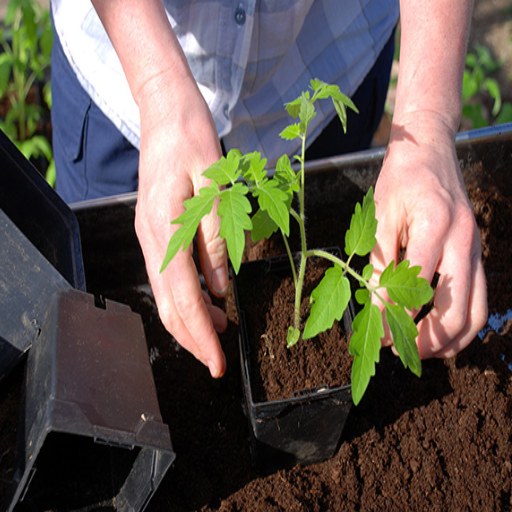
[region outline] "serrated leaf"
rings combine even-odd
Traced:
[[[259,209],[256,213],[252,218],[252,224],[251,237],[253,242],[257,242],[263,239],[268,239],[275,232],[279,229],[276,223],[269,216],[268,212]]]
[[[418,335],[418,331],[413,319],[407,313],[402,306],[392,304],[385,302],[386,319],[393,338],[393,342],[396,349],[405,368],[409,368],[416,375],[420,378],[422,369],[416,341]]]
[[[289,348],[295,345],[298,341],[300,337],[300,330],[293,326],[290,326],[287,333],[287,348]]]
[[[300,186],[299,182],[300,178],[300,175],[294,171],[291,165],[288,155],[284,154],[277,160],[274,178],[279,183],[282,190],[291,194],[300,190]],[[288,187],[283,186],[288,184]]]
[[[253,191],[253,195],[258,199],[258,203],[261,209],[268,212],[268,213],[271,218],[285,234],[287,237],[289,234],[289,208],[288,204],[290,204],[289,195],[280,188],[278,181],[265,179],[257,184]]]
[[[348,256],[355,254],[360,256],[364,256],[372,250],[376,243],[376,239],[377,221],[375,217],[375,206],[373,192],[371,187],[363,199],[362,208],[360,203],[356,204],[355,211],[351,219],[350,227],[345,236],[345,251]]]
[[[381,342],[381,339],[384,335],[382,315],[378,307],[367,300],[364,307],[356,316],[352,324],[353,333],[350,341],[349,348],[350,354],[354,356],[352,367],[352,381],[351,385],[353,401],[357,405],[364,394],[370,381],[371,377],[375,375],[375,365],[379,362]]]
[[[301,132],[300,125],[297,123],[288,126],[279,134],[282,139],[287,140],[292,140],[301,136]]]
[[[298,98],[290,102],[285,104],[285,108],[289,115],[293,118],[297,118],[299,115],[301,103],[301,97]]]
[[[324,276],[319,284],[312,292],[310,297],[312,304],[311,310],[305,326],[303,338],[308,339],[332,327],[334,320],[340,320],[348,304],[351,294],[349,281],[344,275],[343,270],[339,265],[335,265],[326,271]]]
[[[325,86],[327,84],[326,83],[316,78],[310,80],[310,88],[316,93],[318,89],[319,89]],[[321,96],[316,96],[319,97]]]
[[[405,307],[410,310],[422,308],[420,307],[429,302],[433,296],[433,290],[427,280],[418,276],[421,270],[420,266],[409,267],[409,261],[404,259],[395,269],[393,260],[382,273],[379,280],[381,286],[385,287],[391,300],[397,304]]]
[[[240,266],[245,245],[245,230],[251,230],[252,226],[251,220],[248,214],[251,212],[251,206],[249,201],[246,196],[248,188],[241,183],[236,183],[235,185],[222,191],[220,195],[220,200],[217,214],[221,217],[220,236],[225,239],[231,262],[236,273],[238,273]]]
[[[214,180],[217,184],[221,186],[236,182],[241,173],[239,166],[240,158],[238,152],[231,150],[226,157],[222,157],[203,172],[203,174],[206,178]]]
[[[169,241],[165,256],[160,271],[163,272],[169,263],[177,253],[182,246],[185,251],[192,241],[195,235],[200,222],[204,216],[211,212],[215,199],[219,193],[219,189],[216,183],[212,182],[211,186],[200,189],[199,194],[189,199],[184,201],[185,211],[181,215],[171,222],[171,224],[182,224],[174,234]]]
[[[304,94],[301,96],[301,100],[299,114],[299,118],[301,122],[301,130],[304,134],[306,131],[306,129],[310,122],[316,115],[315,107],[313,103],[310,99],[308,94]]]
[[[347,131],[347,114],[345,105],[341,102],[333,99],[333,104],[337,113],[339,118],[342,125],[343,131],[345,134]]]
[[[253,152],[243,156],[241,166],[242,170],[242,174],[245,180],[249,182],[257,183],[267,178],[267,173],[265,167],[268,159],[262,158],[260,152]]]

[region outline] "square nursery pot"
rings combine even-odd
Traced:
[[[97,306],[92,295],[71,289],[55,295],[41,326],[41,333],[29,352],[21,418],[18,433],[17,458],[12,488],[7,504],[7,511],[94,511],[98,510],[143,511],[174,459],[168,427],[162,422],[141,318],[126,305],[107,301],[105,308]]]
[[[291,275],[288,256],[262,259],[243,263],[238,274],[234,278],[234,288],[240,324],[239,340],[245,412],[248,419],[251,441],[251,454],[255,468],[265,474],[291,467],[298,463],[305,465],[320,462],[332,457],[336,452],[346,420],[352,405],[350,384],[338,387],[322,385],[307,389],[298,389],[287,398],[265,401],[254,397],[254,378],[251,367],[251,356],[255,350],[255,344],[263,333],[248,331],[248,316],[256,314],[248,304],[250,295],[254,294],[254,282],[259,287],[265,287],[265,277],[271,275],[281,278]],[[343,328],[348,338],[353,317],[353,306],[351,301],[342,318]],[[342,252],[337,248],[329,250],[339,256]],[[311,340],[301,340],[297,343],[307,343]],[[286,338],[281,341],[286,346]]]
[[[69,511],[108,510],[143,511],[174,458],[168,427],[162,421],[141,318],[127,306],[110,301],[102,304],[86,292],[79,226],[75,215],[10,141],[0,132],[0,330],[0,387],[8,380],[4,379],[19,363],[27,361],[22,393],[14,474],[10,490],[0,498],[0,510]]]

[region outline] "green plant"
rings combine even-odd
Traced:
[[[316,114],[314,104],[318,100],[331,98],[344,128],[346,130],[346,107],[357,111],[351,100],[340,92],[339,88],[317,80],[312,80],[308,91],[286,106],[288,113],[299,121],[282,130],[281,137],[288,140],[301,139],[301,153],[295,157],[300,164],[300,170],[296,174],[286,154],[278,160],[273,178],[265,172],[266,159],[262,159],[258,152],[242,155],[238,150],[232,150],[204,172],[204,176],[212,180],[210,186],[201,189],[199,195],[185,201],[185,212],[171,223],[181,225],[171,238],[162,267],[162,272],[181,247],[187,248],[192,241],[202,218],[212,210],[215,200],[219,201],[218,214],[221,218],[220,236],[226,240],[228,252],[235,272],[240,268],[245,242],[245,231],[250,230],[254,241],[269,237],[279,229],[282,234],[290,261],[296,290],[294,324],[288,330],[287,345],[292,346],[299,340],[301,333],[300,305],[307,258],[313,256],[326,258],[333,263],[310,296],[311,308],[302,333],[303,339],[311,338],[332,327],[334,320],[340,320],[351,298],[350,274],[359,284],[355,298],[362,308],[353,321],[349,350],[354,357],[352,369],[352,392],[354,403],[358,404],[365,391],[378,361],[384,329],[382,313],[374,302],[379,300],[383,304],[387,321],[397,350],[404,365],[420,376],[421,364],[415,340],[418,333],[414,320],[407,312],[419,309],[432,298],[433,292],[428,282],[418,276],[421,267],[409,267],[409,261],[391,262],[379,278],[375,279],[373,265],[367,264],[360,275],[350,265],[353,256],[367,256],[375,245],[377,222],[372,188],[368,191],[362,203],[357,205],[345,238],[345,252],[349,258],[344,261],[323,250],[309,249],[306,242],[305,191],[305,166],[306,133],[309,124]],[[290,232],[290,216],[298,223],[301,241],[300,261],[296,270],[288,239]],[[250,192],[257,201],[259,208],[251,218],[252,205],[246,196]],[[298,210],[293,208],[293,198],[298,199]],[[391,300],[386,301],[384,289]]]
[[[4,52],[0,55],[0,96],[7,99],[7,111],[0,123],[0,127],[17,146],[27,159],[43,157],[49,162],[46,172],[48,181],[53,185],[55,173],[51,144],[41,128],[44,111],[51,108],[51,94],[49,81],[44,84],[42,96],[46,106],[30,97],[34,92],[34,86],[45,81],[45,72],[50,67],[53,36],[49,11],[43,8],[35,0],[11,0],[8,5],[5,20],[5,28],[0,30],[0,43]]]
[[[497,80],[491,76],[500,69],[502,63],[495,60],[485,46],[477,45],[474,52],[468,53],[463,77],[462,92],[462,117],[469,121],[474,129],[485,127],[494,123],[499,124],[512,121],[512,104],[507,102],[503,104],[500,86]],[[484,113],[482,100],[489,97],[493,104],[489,115]]]

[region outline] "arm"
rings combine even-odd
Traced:
[[[224,373],[226,363],[216,332],[226,328],[226,318],[220,309],[213,307],[207,295],[202,293],[192,255],[192,248],[178,254],[163,274],[159,273],[169,238],[177,226],[171,226],[170,221],[182,213],[184,200],[198,193],[207,183],[200,173],[220,157],[221,151],[213,119],[192,75],[182,50],[169,23],[161,1],[109,0],[94,0],[93,4],[110,38],[120,60],[133,96],[140,110],[141,130],[138,197],[136,211],[135,227],[144,255],[148,274],[162,322],[182,346],[191,352],[210,369],[212,376],[219,377]],[[202,224],[197,235],[201,266],[209,288],[219,297],[225,293],[228,284],[227,261],[224,242],[218,237],[219,225],[217,214],[213,213]]]
[[[471,206],[467,197],[454,146],[455,136],[460,123],[462,78],[472,7],[472,1],[432,0],[426,3],[402,0],[401,5],[401,50],[397,96],[390,141],[382,170],[377,183],[375,195],[379,222],[377,236],[378,244],[372,255],[372,261],[378,270],[397,257],[400,248],[406,248],[406,256],[413,265],[422,265],[421,275],[431,281],[436,271],[440,276],[434,299],[434,308],[419,324],[418,346],[421,357],[450,357],[468,345],[487,320],[486,284],[481,258],[480,238]]]

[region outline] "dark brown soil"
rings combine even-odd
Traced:
[[[486,184],[485,175],[476,185],[468,176],[468,189],[482,237],[484,262],[488,279],[490,324],[471,345],[454,359],[424,361],[422,379],[415,378],[388,350],[383,350],[377,372],[362,402],[350,412],[338,452],[331,460],[306,467],[299,466],[267,476],[258,475],[251,465],[247,421],[243,413],[238,342],[238,320],[234,305],[234,293],[229,293],[225,306],[230,320],[228,328],[221,338],[229,367],[224,378],[214,382],[203,366],[176,344],[163,328],[147,289],[120,290],[112,299],[126,301],[143,317],[163,419],[169,425],[177,458],[146,510],[176,512],[315,511],[408,510],[512,511],[512,331],[511,271],[512,251],[510,184],[509,177],[497,186]],[[21,373],[17,373],[0,390],[0,497],[12,476]],[[318,215],[326,221],[318,224],[312,214],[311,238],[314,245],[343,245],[332,233],[344,232],[335,221],[330,221],[323,211]],[[270,256],[281,251],[279,240],[265,247],[252,247],[248,253],[252,259],[259,252]],[[322,235],[319,225],[329,228],[329,235]]]
[[[288,327],[294,324],[294,308],[295,288],[287,258],[285,256],[279,269],[273,272],[265,273],[266,265],[246,272],[244,277],[237,278],[239,300],[244,311],[249,345],[251,349],[251,376],[253,397],[256,402],[262,402],[290,398],[297,392],[321,386],[332,388],[350,384],[351,358],[348,353],[348,341],[342,324],[335,321],[333,328],[310,340],[300,340],[292,348],[287,348],[286,341]],[[313,260],[309,258],[307,264],[301,304],[301,318],[303,323],[309,313],[309,298],[312,290],[317,286],[330,264],[323,260]]]
[[[455,359],[425,361],[421,380],[410,374],[388,350],[384,350],[377,373],[360,405],[352,408],[337,455],[329,461],[306,467],[297,467],[265,477],[258,476],[251,467],[246,441],[247,429],[240,405],[236,318],[232,312],[233,301],[231,297],[226,305],[232,322],[222,339],[228,358],[229,370],[225,379],[212,383],[198,364],[195,370],[188,369],[189,356],[160,344],[161,356],[156,364],[168,366],[170,381],[160,381],[161,398],[173,435],[177,459],[148,510],[193,511],[314,511],[363,510],[440,510],[503,511],[512,510],[511,486],[512,468],[512,349],[511,320],[478,338]],[[469,191],[482,235],[485,263],[489,280],[490,313],[510,315],[510,276],[509,263],[512,259],[510,224],[512,213],[509,199],[497,189],[469,185]],[[200,376],[194,389],[183,385],[191,371]],[[180,389],[188,398],[187,406],[180,406],[175,389]],[[155,376],[166,379],[155,365]],[[148,339],[155,340],[150,332]]]

